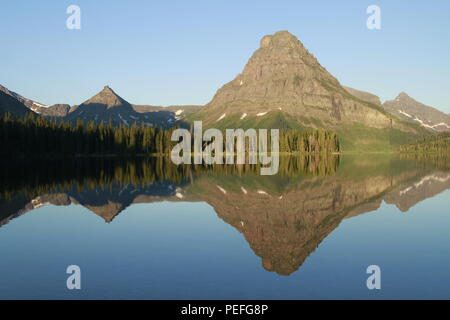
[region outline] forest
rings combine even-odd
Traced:
[[[171,136],[176,127],[169,129],[158,128],[147,124],[115,127],[111,122],[96,124],[92,121],[86,123],[79,119],[75,125],[68,122],[51,120],[30,114],[21,119],[17,119],[6,113],[0,120],[0,130],[1,154],[8,157],[24,156],[57,155],[71,156],[76,155],[136,155],[169,154],[176,142],[171,141]],[[308,129],[304,130],[280,130],[280,152],[309,154],[314,153],[331,153],[340,151],[339,139],[335,133],[327,130],[319,130]]]
[[[64,121],[55,121],[49,120],[29,114],[22,119],[16,119],[6,113],[0,120],[0,139],[2,147],[0,152],[7,155],[51,155],[55,154],[64,155],[123,155],[168,153],[171,146],[170,142],[171,130],[166,130],[148,125],[136,126],[138,125],[114,127],[111,122],[107,124],[96,124],[92,121],[85,123],[81,120],[77,121],[75,125]]]
[[[430,136],[425,137],[420,140],[400,147],[400,151],[406,153],[427,153],[450,154],[450,132],[446,132]]]

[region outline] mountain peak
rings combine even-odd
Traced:
[[[354,96],[346,91],[335,77],[327,71],[293,34],[287,31],[279,31],[273,34],[264,36],[260,41],[260,46],[250,58],[241,73],[220,88],[209,103],[199,111],[192,115],[191,119],[200,119],[204,121],[205,126],[229,126],[241,127],[250,123],[254,127],[311,127],[342,128],[347,125],[355,123],[376,129],[393,128],[403,131],[415,133],[414,129],[399,124],[394,121],[378,107]],[[380,102],[377,97],[370,95],[371,99],[375,98],[375,102],[378,106]],[[361,139],[365,146],[368,142]]]
[[[100,104],[106,106],[106,108],[110,108],[118,106],[131,106],[129,103],[113,91],[109,86],[105,86],[102,91],[85,102],[82,104]]]
[[[275,47],[294,46],[300,44],[300,41],[294,35],[289,32],[285,30],[281,31],[279,31],[272,35],[267,35],[262,38],[260,42],[261,49],[262,48],[271,47],[269,46]]]
[[[426,105],[416,100],[403,91],[393,100],[387,101],[383,104],[383,108],[388,112],[402,119],[419,125],[427,129],[435,131],[450,131],[450,117],[444,113],[432,107]]]
[[[407,93],[402,91],[402,92],[399,93],[397,97],[398,98],[402,99],[407,98],[411,98]]]
[[[271,35],[265,35],[260,41],[260,48],[255,53],[256,56],[269,57],[277,60],[281,59],[285,61],[288,60],[295,60],[302,59],[305,63],[310,64],[318,64],[317,60],[308,51],[297,37],[289,32],[285,30],[279,31]]]
[[[304,117],[307,111],[310,117],[314,116],[331,119],[329,121],[339,121],[341,117],[338,99],[330,96],[340,94],[340,99],[345,92],[337,80],[322,67],[317,60],[294,35],[287,31],[280,31],[273,34],[264,36],[260,42],[260,46],[252,55],[242,71],[236,78],[219,89],[213,99],[203,111],[212,123],[224,114],[240,113],[239,117],[258,117],[259,119],[270,112],[281,112],[297,117]]]
[[[395,101],[398,101],[406,103],[419,103],[418,101],[413,98],[405,92],[401,91],[395,99]]]

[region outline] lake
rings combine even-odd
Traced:
[[[450,299],[450,164],[448,160],[430,156],[358,155],[343,155],[329,157],[286,157],[281,160],[279,173],[274,176],[260,176],[258,168],[251,166],[174,166],[165,158],[116,159],[112,158],[44,161],[34,160],[2,164],[0,198],[0,299],[417,299]],[[75,264],[81,269],[81,290],[68,290],[66,268]],[[373,264],[380,268],[381,289],[369,290],[367,268]]]

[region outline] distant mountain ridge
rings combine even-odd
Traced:
[[[134,110],[131,104],[113,91],[109,86],[105,86],[99,93],[77,106],[73,107],[64,119],[73,122],[77,121],[78,119],[86,122],[93,121],[96,123],[102,123],[107,124],[110,120],[114,126],[122,125],[129,126],[135,123],[139,125],[143,123],[165,127],[171,127],[175,122],[175,118],[171,112],[165,111],[158,111],[146,113],[140,113]]]
[[[433,107],[429,106],[417,101],[404,92],[402,92],[393,100],[389,100],[381,104],[380,98],[376,95],[371,93],[344,86],[344,87],[349,93],[362,100],[380,105],[389,113],[399,118],[409,122],[417,124],[427,129],[438,132],[446,131],[450,131],[450,115],[443,112]]]
[[[197,105],[175,105],[164,107],[160,106],[140,105],[132,105],[133,109],[137,112],[142,113],[160,111],[166,111],[170,112],[174,114],[176,120],[181,120],[183,119],[190,114],[199,110],[203,106]]]
[[[426,105],[417,101],[404,92],[402,92],[393,100],[387,101],[381,106],[388,112],[400,118],[410,122],[418,124],[425,128],[438,132],[446,131],[450,130],[450,116],[432,107]]]
[[[381,106],[381,101],[379,97],[371,93],[344,86],[343,87],[347,92],[360,99],[368,102],[371,103]]]
[[[202,107],[195,105],[183,105],[179,106],[175,105],[166,107],[145,105],[135,105],[131,104],[114,92],[109,86],[105,86],[104,89],[94,96],[81,104],[72,107],[68,104],[57,104],[50,106],[43,105],[14,92],[0,85],[0,91],[14,100],[7,99],[9,102],[8,108],[0,102],[0,107],[17,117],[22,117],[28,112],[19,106],[24,106],[34,113],[47,118],[68,120],[70,122],[74,122],[78,119],[85,121],[89,121],[109,123],[110,118],[114,125],[122,125],[129,126],[135,123],[139,124],[143,123],[165,127],[173,126],[193,112],[197,111]],[[18,103],[12,103],[15,99]]]

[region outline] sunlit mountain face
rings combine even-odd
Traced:
[[[376,213],[383,218],[386,204],[392,205],[398,213],[408,214],[423,202],[433,200],[450,188],[450,170],[441,159],[413,157],[314,156],[310,157],[286,157],[281,159],[279,173],[274,176],[260,176],[256,166],[176,166],[164,157],[136,160],[119,159],[84,160],[49,163],[16,163],[2,166],[2,178],[0,212],[0,236],[3,246],[11,245],[16,237],[37,237],[35,233],[48,228],[54,232],[69,218],[76,231],[78,221],[83,221],[82,233],[93,241],[92,246],[103,246],[105,234],[121,234],[110,244],[114,247],[123,235],[121,228],[126,228],[131,238],[139,234],[139,243],[127,250],[143,250],[147,242],[146,258],[140,262],[139,257],[123,257],[123,264],[145,264],[154,253],[157,257],[161,247],[152,254],[155,239],[147,239],[148,233],[140,234],[147,225],[149,232],[164,219],[167,235],[159,235],[165,254],[179,254],[177,243],[167,243],[165,237],[177,230],[175,238],[191,237],[192,228],[200,228],[196,235],[202,241],[214,243],[206,231],[212,225],[227,230],[222,247],[208,248],[219,256],[222,249],[235,258],[234,267],[239,268],[242,259],[252,261],[254,272],[294,279],[303,272],[310,273],[309,260],[314,264],[315,254],[320,255],[322,244],[332,242],[333,234],[340,233],[341,225],[351,225],[353,221],[362,221]],[[205,216],[192,216],[192,208],[198,205],[206,205],[210,221],[205,223]],[[184,226],[174,220],[172,205],[178,214],[190,217]],[[176,272],[177,268],[167,259],[158,266]],[[235,241],[239,241],[248,249],[232,254]],[[135,219],[141,222],[136,235],[128,224]],[[192,256],[198,258],[203,249],[192,247]],[[14,267],[14,258],[5,266]],[[59,212],[57,216],[49,214],[55,209]],[[433,213],[431,209],[428,220],[433,221]],[[58,233],[48,236],[57,238],[62,236]],[[102,252],[109,259],[112,252]],[[221,270],[225,277],[230,277],[226,270]],[[25,292],[17,292],[17,296],[26,296]],[[37,241],[32,246],[44,246]],[[340,252],[344,258],[350,252]],[[292,293],[287,289],[286,294],[290,297]],[[197,271],[182,269],[187,273]],[[383,226],[383,220],[375,222]],[[77,250],[83,251],[83,243]],[[53,259],[51,251],[46,253]],[[378,228],[374,223],[371,230]],[[331,293],[324,290],[324,296]],[[406,251],[397,253],[408,255]]]

